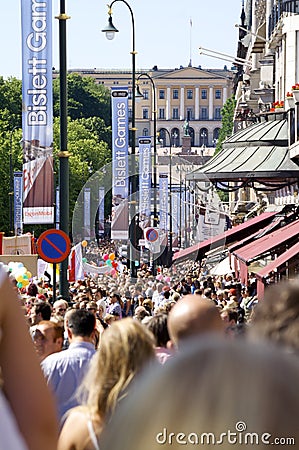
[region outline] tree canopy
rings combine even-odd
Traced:
[[[75,74],[68,76],[68,150],[71,155],[69,159],[70,183],[70,220],[71,218],[75,202],[80,191],[91,174],[95,172],[104,165],[111,161],[111,129],[109,125],[110,119],[110,95],[108,90],[95,82],[92,78],[86,80]],[[22,151],[20,143],[22,138],[22,86],[21,81],[14,78],[5,80],[0,76],[0,157],[2,162],[0,166],[1,185],[0,190],[0,230],[9,235],[9,201],[11,177],[11,172],[22,170]],[[53,127],[54,135],[54,167],[57,186],[59,169],[59,137],[60,133],[59,124],[59,80],[55,79],[53,84],[54,112],[54,123]],[[25,226],[24,230],[40,232],[41,226],[30,226],[29,230]],[[12,164],[12,171],[10,171],[10,160]]]
[[[234,113],[236,105],[236,101],[233,97],[229,97],[231,98],[228,98],[221,111],[222,119],[222,124],[221,128],[219,132],[219,137],[217,143],[216,149],[215,150],[215,154],[217,154],[222,148],[222,143],[232,134],[233,128],[234,122],[233,124]]]

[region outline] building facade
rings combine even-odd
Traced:
[[[192,147],[211,147],[215,146],[221,126],[221,110],[226,101],[233,93],[233,86],[234,72],[226,69],[204,69],[192,67],[173,69],[159,69],[155,67],[149,71],[141,70],[136,70],[136,78],[139,90],[143,94],[143,98],[136,100],[135,124],[137,129],[136,138],[143,136],[154,136],[154,112],[156,106],[157,119],[156,118],[157,131],[165,146],[169,146],[168,133],[162,131],[167,130],[170,134],[172,141],[171,145],[177,147],[182,146],[183,126],[186,119],[188,121]],[[109,89],[114,86],[128,86],[131,99],[133,93],[129,90],[132,85],[132,75],[130,71],[105,70],[87,70],[80,69],[68,71],[70,73],[77,73],[83,76],[89,76]],[[145,76],[141,75],[147,73],[152,79],[154,84]],[[154,103],[153,86],[155,86],[156,105]]]

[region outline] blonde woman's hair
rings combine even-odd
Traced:
[[[98,352],[94,357],[91,366],[83,383],[82,390],[85,394],[86,404],[92,416],[98,416],[106,421],[114,411],[117,404],[126,394],[129,385],[137,374],[148,364],[152,361],[155,361],[154,340],[152,334],[138,321],[130,318],[126,318],[119,321],[115,321],[103,334]]]

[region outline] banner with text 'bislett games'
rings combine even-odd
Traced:
[[[127,240],[129,235],[128,231],[129,225],[128,204],[129,182],[129,169],[128,150],[129,142],[128,113],[128,87],[118,87],[111,90],[112,106],[112,211],[111,234],[111,239],[118,240]]]
[[[152,170],[151,157],[151,139],[148,137],[140,137],[139,140],[139,224],[142,229],[150,226],[151,212],[151,174]]]
[[[25,224],[45,224],[54,222],[53,164],[53,115],[52,82],[52,0],[21,0],[22,18],[22,115],[23,145],[23,219]]]

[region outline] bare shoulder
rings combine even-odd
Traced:
[[[90,419],[88,409],[84,407],[76,407],[70,411],[64,424],[59,437],[58,450],[93,450],[94,448],[90,440],[89,432],[88,427],[88,422]]]

